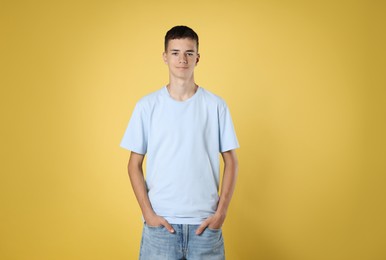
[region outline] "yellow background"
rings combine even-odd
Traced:
[[[385,201],[386,197],[385,104],[385,5],[379,1],[81,1],[3,1],[0,5],[0,66],[1,102],[0,259],[14,260],[71,259],[137,259],[142,225],[139,210],[127,176],[126,167],[129,152],[120,148],[119,144],[136,101],[142,96],[162,87],[168,80],[167,68],[161,60],[164,33],[173,26],[181,24],[191,26],[199,34],[201,59],[196,71],[196,80],[203,87],[223,97],[229,104],[241,146],[238,151],[240,166],[239,179],[224,228],[227,259],[298,260],[386,260]]]

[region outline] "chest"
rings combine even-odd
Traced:
[[[205,134],[209,132],[213,132],[218,126],[218,115],[217,108],[203,103],[195,103],[185,104],[180,106],[166,103],[164,104],[160,104],[153,109],[150,118],[150,133],[155,133],[159,136],[166,136],[181,135],[188,136]]]

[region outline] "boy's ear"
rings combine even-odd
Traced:
[[[196,66],[199,61],[200,59],[200,54],[198,52],[196,60]]]
[[[163,52],[162,56],[165,64],[167,64],[167,57],[166,52]]]

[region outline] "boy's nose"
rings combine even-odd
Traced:
[[[180,63],[187,63],[187,59],[185,55],[181,55],[180,58]]]

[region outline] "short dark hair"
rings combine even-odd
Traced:
[[[186,26],[179,25],[181,26],[176,26],[170,29],[166,34],[164,43],[165,51],[167,51],[168,44],[170,40],[177,39],[181,39],[188,38],[196,41],[197,50],[198,52],[199,40],[197,33],[192,29]]]

